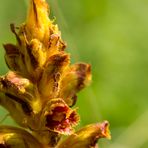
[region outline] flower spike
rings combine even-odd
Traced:
[[[54,21],[49,19],[49,9],[46,0],[30,0],[30,6],[26,21],[18,27],[13,24],[10,25],[12,33],[16,36],[16,44],[8,43],[3,45],[5,50],[5,60],[7,65],[10,70],[6,75],[0,77],[0,105],[7,109],[10,115],[18,125],[20,128],[5,126],[0,126],[0,147],[21,148],[75,148],[79,148],[96,147],[96,143],[99,138],[109,138],[110,136],[108,128],[109,124],[107,121],[101,123],[89,125],[75,132],[74,128],[79,122],[80,118],[77,112],[77,109],[73,109],[70,107],[74,106],[77,100],[77,93],[90,84],[91,80],[91,68],[90,64],[83,63],[79,63],[71,65],[70,60],[70,55],[65,51],[66,43],[62,40],[60,31]],[[67,135],[68,137],[64,142],[60,141],[62,135]]]

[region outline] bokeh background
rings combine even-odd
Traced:
[[[51,18],[56,17],[56,21],[59,25],[62,32],[63,39],[67,42],[68,46],[67,51],[71,54],[72,62],[83,61],[92,64],[92,72],[93,78],[92,83],[90,86],[79,93],[78,100],[76,106],[79,106],[79,112],[81,116],[81,122],[79,126],[80,127],[90,123],[106,120],[110,121],[110,125],[112,136],[112,140],[110,141],[103,139],[99,142],[101,148],[148,148],[148,1],[146,0],[76,0],[72,1],[68,0],[48,0],[51,8]],[[4,74],[8,71],[4,59],[4,51],[2,45],[4,43],[11,42],[15,43],[15,36],[10,32],[9,25],[11,23],[18,25],[24,21],[28,4],[28,0],[1,0],[0,5],[0,75]],[[0,120],[8,113],[2,108],[0,108]],[[3,124],[14,124],[9,116],[4,120]]]

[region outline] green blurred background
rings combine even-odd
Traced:
[[[146,0],[76,0],[72,1],[68,0],[48,0],[51,8],[51,19],[54,15],[63,35],[63,39],[67,42],[68,46],[67,51],[71,53],[72,61],[73,62],[83,61],[92,64],[92,72],[93,78],[91,86],[90,86],[79,93],[79,98],[76,106],[79,106],[79,112],[81,116],[81,121],[80,126],[95,122],[106,120],[110,121],[110,125],[112,136],[112,140],[110,141],[103,139],[99,142],[101,148],[148,148],[148,1]],[[15,43],[15,38],[10,31],[9,26],[10,23],[14,23],[18,25],[24,21],[28,4],[28,0],[1,0],[0,7],[0,46],[1,44],[0,53],[0,75],[5,74],[8,70],[4,61],[4,51],[2,45],[4,43],[11,42]],[[0,112],[0,120],[5,116],[6,112],[1,107]],[[9,117],[2,123],[13,123]]]

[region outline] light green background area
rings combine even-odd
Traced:
[[[148,1],[146,0],[73,0],[75,1],[67,0],[48,0],[50,3],[52,18],[56,17],[57,22],[62,32],[63,38],[68,43],[67,51],[71,54],[72,62],[83,61],[92,64],[92,72],[93,78],[91,86],[90,86],[79,93],[77,105],[81,116],[81,126],[91,123],[106,120],[110,122],[111,125],[112,141],[102,140],[100,142],[100,147],[105,148],[148,148]],[[1,75],[6,73],[7,69],[4,59],[4,51],[2,45],[4,43],[11,42],[15,43],[15,36],[10,32],[9,25],[11,23],[18,25],[25,20],[26,11],[28,3],[28,0],[1,0],[0,7],[0,73]],[[5,115],[1,108],[0,117],[2,119]],[[12,122],[9,118],[4,122],[7,123]]]

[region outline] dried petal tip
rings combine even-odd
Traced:
[[[65,141],[60,144],[58,148],[85,148],[89,147],[91,148],[95,148],[97,143],[98,139],[103,138],[109,138],[109,139],[111,138],[109,130],[109,123],[106,121],[105,121],[102,123],[92,124],[85,127],[81,129],[74,134],[68,137]]]
[[[111,138],[111,137],[109,129],[109,122],[108,121],[104,121],[101,125],[102,126],[101,130],[102,128],[102,138],[112,139]]]

